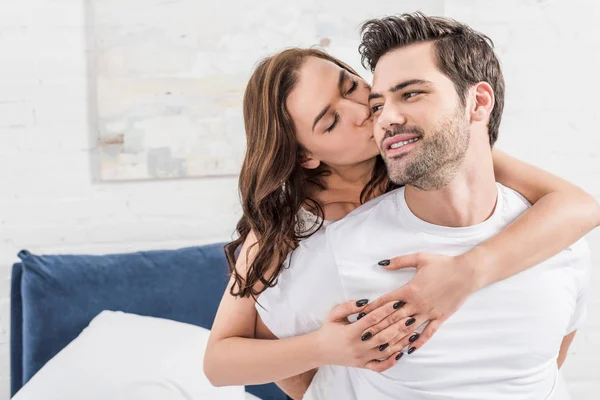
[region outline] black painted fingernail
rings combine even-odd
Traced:
[[[367,303],[368,305],[368,299],[362,299],[356,302],[356,304],[357,307],[362,307],[366,305]]]
[[[404,305],[405,305],[405,302],[401,301],[399,301],[395,303],[394,302],[393,307],[394,309],[398,309]]]
[[[412,354],[416,349],[416,347],[412,347],[408,350],[408,354]]]
[[[378,265],[383,266],[388,266],[390,264],[390,260],[386,259],[385,260],[381,260],[379,263],[378,261]]]
[[[358,320],[359,320],[367,314],[363,312],[363,313],[358,314],[357,319]]]
[[[379,351],[383,351],[389,347],[389,344],[385,343],[387,344],[384,344],[379,347]]]
[[[395,358],[397,360],[398,360],[405,354],[402,352],[398,354]]]
[[[369,332],[365,333],[361,338],[362,341],[365,341],[371,338],[372,336],[373,335]]]
[[[405,323],[406,326],[410,326],[411,325],[416,321],[415,318],[412,318],[408,319]]]
[[[419,338],[420,335],[417,333],[416,333],[409,338],[409,343],[411,343],[415,341]]]

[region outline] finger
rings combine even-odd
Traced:
[[[377,372],[383,372],[387,370],[397,364],[400,359],[402,358],[403,354],[402,352],[396,352],[389,357],[385,360],[373,360],[369,362],[365,365],[365,368]]]
[[[404,268],[408,268],[412,267],[417,268],[420,264],[423,257],[422,253],[414,253],[406,255],[399,256],[388,260],[383,260],[378,263],[388,270],[396,270]]]
[[[374,346],[372,349],[374,352],[378,351],[387,354],[404,348],[409,346],[419,338],[420,334],[415,335],[417,329],[427,321],[424,317],[411,317],[416,321],[410,327],[411,329],[407,331],[407,327],[404,326],[406,322],[403,324],[397,324],[393,325],[373,338],[370,344]],[[411,321],[410,318],[404,321]],[[371,353],[369,356],[373,356]]]
[[[416,321],[411,327],[412,329],[406,332],[403,331],[398,333],[398,334],[387,342],[391,351],[396,351],[400,349],[405,349],[407,350],[414,346],[414,345],[421,336],[423,332],[417,332],[423,325],[428,323],[426,317],[415,316]]]
[[[347,322],[347,317],[354,314],[359,313],[364,309],[366,304],[368,301],[367,299],[363,299],[358,301],[349,301],[336,306],[332,308],[328,316],[328,321],[343,321]]]
[[[409,305],[405,305],[385,318],[379,323],[364,330],[363,335],[370,331],[371,337],[375,338],[374,342],[378,345],[387,343],[398,335],[403,333],[406,334],[415,328],[416,319],[412,316],[415,311]]]
[[[397,343],[396,345],[388,347],[384,351],[380,351],[376,349],[372,350],[371,352],[367,353],[367,359],[372,358],[375,360],[380,361],[386,359],[398,357],[399,354],[402,353],[402,357],[406,355],[406,348],[402,347],[400,343]]]
[[[392,317],[396,312],[407,306],[403,304],[400,304],[396,301],[392,301],[365,315],[360,319],[354,323],[356,331],[362,331],[361,336],[369,331],[371,336],[373,336],[392,323],[394,323],[389,321],[397,321],[401,316]]]
[[[436,320],[430,321],[423,331],[415,341],[410,344],[408,351],[411,354],[419,349],[435,334],[443,322],[438,319]]]
[[[381,307],[382,307],[391,302],[395,303],[401,301],[405,298],[405,291],[404,287],[400,288],[378,298],[374,301],[366,306],[364,310],[361,311],[368,314],[376,310]]]
[[[416,331],[420,326],[427,322],[424,317],[416,317],[416,321],[413,325],[414,329],[410,334],[398,333],[398,334],[377,347],[372,348],[367,354],[367,358],[379,359],[388,357],[401,351],[408,353],[413,346],[413,344],[421,336]],[[393,326],[389,328],[391,333],[388,338],[394,334],[392,330]],[[375,339],[373,343],[377,342]],[[416,350],[412,350],[413,353]]]

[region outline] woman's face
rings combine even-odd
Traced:
[[[308,57],[300,70],[298,83],[287,99],[286,106],[294,122],[298,141],[307,150],[310,161],[303,164],[306,168],[314,168],[323,162],[330,166],[350,166],[375,157],[379,152],[373,136],[373,124],[368,101],[370,88],[364,80],[329,61],[315,57]]]

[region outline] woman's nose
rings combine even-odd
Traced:
[[[352,115],[353,121],[357,126],[361,126],[370,119],[371,116],[370,107],[367,105],[353,101],[349,101],[349,105]]]

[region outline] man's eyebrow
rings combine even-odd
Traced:
[[[403,89],[411,85],[420,84],[425,84],[427,85],[431,83],[431,82],[423,80],[417,79],[410,79],[412,80],[405,81],[400,83],[389,89],[389,91],[393,93]],[[379,93],[371,93],[369,96],[368,100],[371,101],[372,99],[384,97]]]
[[[331,105],[327,105],[317,116],[315,119],[312,128],[313,132],[317,124],[324,115],[328,112],[331,107]],[[346,74],[345,70],[341,69],[339,74],[338,85],[339,90],[341,91],[343,86],[344,81]]]
[[[373,92],[369,94],[368,101],[371,101],[372,99],[384,97],[379,93],[373,93]]]
[[[408,86],[418,84],[430,84],[431,82],[423,80],[417,79],[413,79],[411,80],[405,81],[396,85],[388,90],[393,93],[403,89],[407,87]]]

